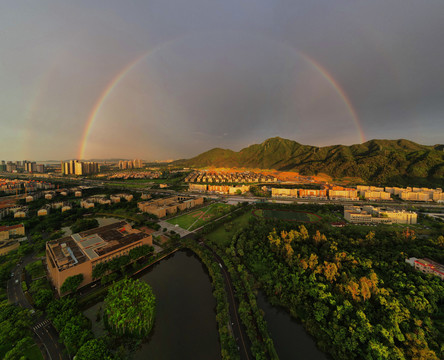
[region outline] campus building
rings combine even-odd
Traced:
[[[324,189],[320,190],[310,189],[299,189],[299,197],[302,198],[316,198],[327,199],[327,191],[329,190]]]
[[[298,189],[293,189],[277,188],[273,188],[271,189],[272,193],[272,197],[290,197],[297,198],[298,196]]]
[[[215,185],[199,184],[195,184],[189,183],[189,192],[203,192],[223,194],[227,194],[234,195],[239,194],[244,194],[250,190],[250,186],[248,185],[233,186],[223,185]]]
[[[371,206],[344,206],[344,218],[348,221],[352,223],[381,223],[390,224],[394,223],[403,224],[417,224],[417,213],[409,211],[380,208]]]
[[[366,200],[391,200],[391,194],[387,192],[381,191],[365,191],[364,190],[363,195]]]
[[[415,269],[423,272],[424,273],[431,274],[437,276],[441,278],[441,280],[444,280],[444,266],[438,263],[427,258],[421,259],[413,258],[409,259],[405,261],[411,264],[413,263]]]
[[[175,214],[178,210],[182,211],[203,204],[203,197],[196,198],[183,196],[173,196],[171,197],[165,198],[147,201],[141,202],[138,203],[138,207],[141,211],[149,213],[161,218],[171,214]]]
[[[383,192],[384,190],[384,188],[383,187],[367,186],[359,185],[357,186],[357,190],[362,196],[364,193],[364,192],[368,191]]]
[[[107,262],[117,257],[128,255],[130,250],[143,245],[152,245],[152,236],[138,230],[134,229],[126,221],[122,221],[116,223],[85,231],[55,240],[46,243],[46,258],[49,275],[52,283],[60,294],[60,289],[66,279],[71,276],[83,274],[83,281],[80,286],[86,285],[92,281],[92,272],[95,266],[100,263]]]
[[[358,191],[354,189],[336,187],[338,188],[329,189],[328,191],[328,195],[330,199],[335,200],[339,200],[343,199],[348,200],[358,200]]]

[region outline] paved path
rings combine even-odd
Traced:
[[[250,349],[251,345],[245,329],[239,318],[238,310],[238,304],[235,298],[230,276],[226,267],[222,259],[193,232],[186,237],[197,241],[202,246],[208,249],[213,255],[214,259],[220,266],[225,285],[225,290],[228,299],[231,322],[230,326],[232,330],[239,348],[241,359],[247,359],[245,360],[253,359]]]
[[[169,231],[173,231],[179,234],[181,238],[187,236],[191,232],[187,230],[169,223],[163,220],[161,220],[157,223],[161,226],[161,230],[158,231],[153,234],[153,235],[157,236],[165,234],[162,230],[164,228],[165,228]]]

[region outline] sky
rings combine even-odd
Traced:
[[[319,146],[360,143],[372,139],[406,139],[429,145],[444,143],[444,0],[378,0],[235,0],[214,1],[206,0],[81,1],[19,1],[1,0],[0,5],[0,160],[40,160],[80,158],[139,158],[150,160],[188,158],[215,147],[237,150],[275,136],[291,139],[300,143]]]

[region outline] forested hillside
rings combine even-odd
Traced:
[[[371,140],[361,144],[348,146],[340,145],[321,147],[303,145],[291,140],[276,137],[259,144],[252,145],[237,152],[230,150],[215,148],[188,160],[179,160],[176,164],[192,167],[205,167],[209,166],[224,167],[237,167],[271,169],[283,171],[295,171],[305,175],[315,175],[319,173],[325,173],[335,178],[350,177],[359,177],[367,181],[385,183],[406,177],[414,179],[428,179],[437,184],[444,181],[444,154],[443,145],[428,146],[419,144],[406,140]]]

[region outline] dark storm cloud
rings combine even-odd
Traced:
[[[139,156],[147,158],[166,158],[191,156],[214,146],[238,148],[278,135],[304,143],[324,145],[334,142],[353,143],[360,141],[356,126],[338,89],[297,52],[307,54],[325,68],[347,95],[356,110],[367,138],[406,138],[425,143],[441,143],[444,130],[444,46],[444,2],[440,0],[347,1],[343,0],[295,1],[291,0],[210,2],[202,0],[156,0],[147,2],[83,1],[64,3],[52,1],[30,2],[3,1],[0,5],[0,113],[2,152],[6,158],[27,157],[54,158],[54,145],[62,158],[76,155],[85,125],[94,105],[109,83],[126,65],[148,50],[153,51],[123,78],[104,103],[91,130],[91,139],[86,149],[87,155],[97,157],[120,156]]]

